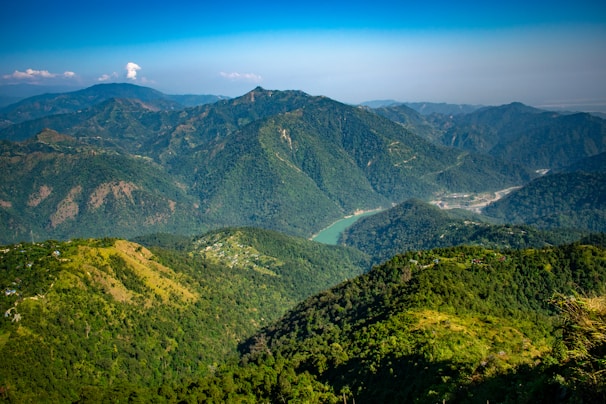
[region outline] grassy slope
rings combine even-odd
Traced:
[[[0,255],[0,285],[17,293],[2,297],[1,310],[10,313],[0,321],[0,351],[5,364],[0,371],[0,387],[8,388],[10,397],[18,401],[71,401],[81,396],[90,398],[123,386],[156,387],[204,374],[236,352],[237,343],[277,318],[304,297],[362,272],[366,258],[358,253],[266,232],[243,230],[213,234],[198,240],[183,251],[154,249],[154,253],[140,245],[122,240],[79,240],[63,243],[24,244],[6,247]],[[264,250],[258,247],[258,239],[264,245],[275,247]],[[263,264],[258,267],[251,260]]]

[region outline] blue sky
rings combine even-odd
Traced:
[[[83,87],[106,82],[128,82],[149,86],[171,94],[193,93],[238,96],[259,85],[271,89],[295,89],[352,103],[378,99],[484,104],[493,105],[519,101],[532,105],[606,105],[606,1],[513,1],[493,3],[488,1],[351,1],[247,2],[235,0],[226,2],[162,1],[23,1],[5,0],[0,6],[0,85],[23,83]]]

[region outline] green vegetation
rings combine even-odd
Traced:
[[[468,114],[454,116],[448,123],[444,125],[446,129],[441,132],[440,143],[450,145],[470,151],[485,153],[502,160],[523,165],[532,169],[562,168],[583,159],[606,151],[603,138],[606,134],[606,121],[585,113],[562,115],[552,112],[543,111],[517,103],[507,105],[483,108]]]
[[[80,240],[6,246],[0,252],[0,312],[5,313],[0,324],[0,350],[4,365],[0,369],[0,395],[16,402],[61,402],[81,400],[91,402],[141,389],[148,392],[206,375],[228,358],[236,355],[237,344],[260,328],[275,320],[303,298],[363,272],[368,264],[367,258],[353,250],[328,246],[257,229],[235,229],[203,236],[183,250],[153,249],[153,253],[140,245],[116,239]]]
[[[135,85],[98,86],[64,96],[46,95],[4,110],[0,147],[0,201],[1,243],[17,243],[0,248],[0,358],[0,399],[16,402],[304,402],[317,403],[374,402],[606,402],[605,329],[606,264],[604,154],[604,121],[584,114],[562,115],[540,111],[517,103],[455,116],[422,115],[399,105],[372,111],[295,91],[270,91],[258,88],[239,98],[183,109],[170,97]],[[445,211],[421,201],[454,192],[490,192],[528,184],[486,208],[487,216],[460,210]],[[341,246],[328,246],[291,235],[307,237],[341,217],[357,211],[397,204],[391,209],[363,219],[342,234]],[[562,172],[536,178],[535,169],[567,166]]]
[[[525,187],[513,192],[502,199],[488,206],[485,210],[485,214],[510,223],[524,223],[547,229],[566,228],[594,232],[606,232],[606,173],[602,162],[602,172],[584,172],[562,173],[543,176],[533,181]]]
[[[465,246],[406,252],[362,275],[362,268],[369,260],[353,250],[328,246],[259,229],[238,228],[212,232],[189,241],[161,235],[146,238],[151,245],[177,245],[180,249],[146,248],[125,240],[108,239],[12,245],[0,249],[0,283],[4,292],[0,304],[5,316],[0,325],[0,350],[5,364],[0,370],[0,394],[11,401],[148,402],[301,402],[410,402],[533,402],[555,398],[564,402],[600,402],[606,393],[603,357],[605,344],[603,298],[606,294],[606,242],[603,235],[589,239],[594,245],[580,243],[539,249],[499,250]]]
[[[583,233],[570,231],[542,231],[527,225],[503,225],[487,222],[487,218],[470,212],[442,210],[437,207],[418,200],[409,200],[390,209],[360,220],[342,234],[340,244],[357,248],[375,258],[375,262],[382,262],[401,252],[459,245],[478,245],[491,248],[507,248],[516,249],[532,247],[541,247],[575,241]]]
[[[79,237],[101,237],[119,235],[127,237],[164,230],[179,233],[192,233],[203,229],[199,214],[195,208],[196,201],[171,179],[161,167],[146,159],[112,151],[88,146],[75,139],[47,129],[29,142],[12,144],[0,143],[0,171],[11,174],[3,176],[0,186],[0,207],[4,224],[0,242],[10,243],[51,238],[64,239]]]
[[[567,314],[559,318],[557,296],[568,296],[581,289],[587,296],[603,296],[606,291],[606,249],[594,246],[577,244],[553,248],[501,252],[475,247],[461,247],[409,253],[398,256],[367,274],[312,297],[241,346],[243,356],[240,364],[220,367],[213,376],[201,380],[178,392],[179,398],[209,402],[239,401],[248,402],[268,401],[347,402],[511,402],[522,403],[559,401],[564,402],[603,402],[606,387],[603,375],[604,323],[603,311],[589,315],[589,323]],[[592,341],[587,335],[603,336]],[[578,323],[586,323],[582,329],[577,328]]]

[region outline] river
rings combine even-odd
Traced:
[[[335,222],[312,237],[311,239],[324,244],[333,245],[337,245],[341,233],[363,217],[378,213],[384,209],[374,209],[376,210],[365,211],[358,214],[347,216]]]

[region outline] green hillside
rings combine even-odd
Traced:
[[[0,130],[0,137],[12,141],[23,141],[32,138],[39,132],[49,128],[58,132],[67,134],[91,145],[117,149],[123,152],[147,154],[156,142],[162,141],[167,132],[177,124],[179,117],[178,112],[161,110],[139,99],[111,98],[93,105],[88,108],[75,112],[50,115],[12,125]]]
[[[208,402],[368,402],[372,403],[395,402],[507,402],[524,403],[547,402],[602,402],[606,396],[603,359],[606,337],[606,314],[603,296],[606,292],[606,251],[603,247],[576,244],[559,247],[502,252],[475,247],[460,247],[408,253],[396,257],[366,274],[312,297],[292,310],[278,322],[266,328],[241,347],[243,355],[239,364],[222,367],[214,375],[173,392],[178,399]],[[566,297],[580,292],[588,298]]]
[[[485,214],[510,223],[525,223],[534,225],[541,228],[567,228],[593,232],[606,232],[606,173],[603,171],[590,173],[584,172],[558,173],[544,176],[536,179],[524,187],[510,194],[486,207]]]
[[[0,394],[14,402],[72,402],[80,398],[93,403],[102,395],[140,389],[155,390],[207,374],[236,352],[237,344],[257,330],[275,320],[304,298],[361,273],[368,267],[367,259],[360,253],[256,229],[233,229],[196,238],[182,251],[153,248],[153,252],[142,246],[125,240],[107,239],[10,245],[0,249],[0,283],[3,293],[0,303],[4,316],[0,324],[0,350],[4,363],[0,370]]]
[[[388,120],[360,108],[350,107],[323,97],[311,97],[289,92],[274,92],[256,89],[251,94],[228,102],[255,104],[270,96],[278,106],[290,102],[293,106],[289,111],[258,120],[200,147],[191,161],[196,173],[195,184],[210,218],[231,220],[226,224],[242,224],[267,227],[295,234],[308,235],[339,217],[359,209],[373,208],[414,196],[425,198],[440,190],[463,190],[498,189],[506,184],[518,184],[526,182],[532,176],[518,166],[495,164],[494,160],[434,145]],[[189,165],[180,159],[180,169]],[[293,96],[296,102],[288,101]]]
[[[405,104],[394,104],[371,109],[372,111],[393,121],[398,123],[407,129],[416,134],[435,143],[439,142],[439,135],[441,131],[426,117],[416,110]]]
[[[516,249],[532,247],[541,247],[575,241],[583,233],[568,231],[542,231],[527,225],[503,225],[488,221],[486,217],[469,212],[442,210],[437,207],[418,200],[408,200],[386,211],[361,219],[345,231],[341,237],[340,244],[354,247],[370,255],[380,262],[388,259],[401,252],[413,250],[419,250],[460,245],[478,245],[490,248],[507,248]]]
[[[0,167],[4,174],[0,183],[0,216],[3,226],[0,236],[0,243],[12,243],[25,240],[66,239],[77,237],[101,237],[118,235],[126,237],[161,231],[180,233],[194,233],[202,230],[201,219],[195,208],[196,199],[188,195],[183,186],[172,178],[158,165],[148,159],[86,145],[71,137],[48,130],[39,134],[36,138],[23,143],[0,143]]]
[[[606,178],[604,172],[606,121],[589,115],[546,112],[517,103],[491,108],[441,105],[392,105],[372,110],[297,91],[273,91],[259,87],[237,98],[197,106],[207,98],[169,96],[148,88],[122,84],[94,86],[77,92],[34,97],[0,110],[0,312],[5,313],[0,322],[0,398],[12,402],[165,402],[336,403],[435,402],[580,403],[606,402]],[[386,210],[361,219],[343,233],[340,246],[329,246],[305,239],[343,216],[379,207]],[[459,209],[443,210],[426,202],[437,199],[442,207],[481,207],[498,198],[478,214]]]

